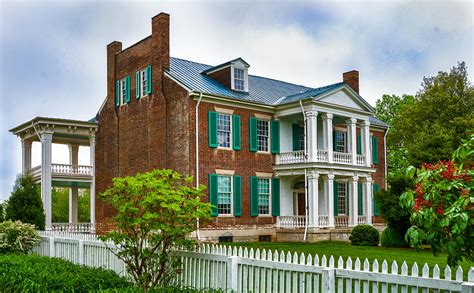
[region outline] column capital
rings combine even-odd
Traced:
[[[91,134],[90,136],[89,134],[89,142],[91,143],[95,143],[96,139],[95,134]]]
[[[23,148],[31,148],[32,144],[32,141],[30,140],[21,139],[21,143]]]
[[[359,176],[357,175],[353,175],[355,176],[352,176],[348,179],[352,182],[358,182],[359,178]]]
[[[317,179],[315,180],[319,179],[319,173],[316,171],[309,171],[307,175],[308,179]]]
[[[334,180],[335,176],[336,175],[329,173],[331,174],[327,174],[326,176],[328,181],[329,180]]]
[[[366,176],[364,179],[365,182],[368,183],[372,183],[372,177],[370,176]]]
[[[329,113],[323,113],[322,116],[323,119],[331,119],[333,118],[333,114]]]
[[[370,125],[370,121],[368,120],[363,120],[361,123],[361,125],[365,127],[369,127]]]
[[[52,141],[53,133],[55,132],[51,131],[42,131],[40,134],[42,143],[44,141]]]
[[[314,110],[306,110],[305,112],[307,117],[309,118],[312,117],[317,117],[318,113],[318,111]]]
[[[348,118],[346,121],[347,124],[356,124],[357,123],[357,119],[355,118]]]

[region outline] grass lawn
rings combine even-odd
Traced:
[[[331,255],[335,257],[335,263],[337,267],[337,259],[341,256],[345,261],[350,255],[354,264],[356,257],[359,257],[362,266],[365,258],[367,258],[371,264],[376,258],[379,262],[380,268],[383,260],[387,261],[389,265],[389,271],[393,260],[397,261],[400,270],[403,261],[406,261],[411,273],[411,266],[415,261],[418,265],[420,274],[424,263],[428,264],[431,272],[435,264],[439,264],[441,271],[441,276],[444,276],[444,268],[446,265],[446,255],[440,255],[435,258],[430,249],[426,249],[419,251],[409,248],[388,248],[382,247],[354,246],[347,242],[329,241],[323,241],[315,243],[301,243],[269,242],[231,243],[231,245],[253,248],[277,250],[277,251],[304,252],[306,256],[309,253],[313,255],[318,254],[320,258],[325,254],[328,259]],[[461,265],[463,269],[465,278],[469,269],[474,266],[474,262],[464,261]],[[452,274],[454,279],[455,270],[452,267]]]

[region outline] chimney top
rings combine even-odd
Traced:
[[[358,93],[359,93],[359,72],[356,70],[353,70],[343,73],[343,82],[349,85],[352,89]]]

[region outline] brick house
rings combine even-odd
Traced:
[[[341,82],[318,88],[302,86],[250,74],[250,65],[240,57],[216,66],[207,65],[172,57],[169,51],[169,14],[161,13],[152,18],[152,35],[125,49],[120,42],[112,42],[107,47],[107,96],[97,115],[98,127],[95,136],[95,190],[100,193],[108,187],[114,177],[131,175],[157,168],[168,168],[194,176],[196,183],[208,186],[206,200],[213,204],[213,221],[198,230],[199,239],[213,241],[272,240],[291,241],[300,240],[345,239],[352,226],[362,223],[371,224],[378,221],[378,210],[372,193],[385,186],[386,163],[385,138],[388,126],[374,116],[374,110],[359,94],[359,72],[353,71],[344,73]],[[108,222],[113,212],[96,199],[94,220],[99,224]]]

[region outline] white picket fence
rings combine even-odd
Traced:
[[[426,263],[421,268],[415,263],[410,270],[404,261],[400,266],[396,261],[390,264],[384,260],[381,264],[376,260],[371,263],[366,259],[362,261],[357,258],[343,260],[340,256],[337,260],[332,256],[318,256],[268,250],[205,244],[199,247],[197,251],[178,251],[182,261],[181,273],[177,277],[177,281],[184,286],[191,286],[199,289],[206,288],[225,289],[237,292],[412,292],[474,292],[474,266],[469,270],[467,280],[463,279],[463,271],[460,266],[453,273],[448,265],[442,271],[437,264],[431,270]],[[79,264],[110,269],[121,275],[126,275],[125,266],[106,246],[114,247],[113,244],[101,242],[92,235],[65,233],[42,233],[41,243],[34,251],[41,255],[63,258]]]

